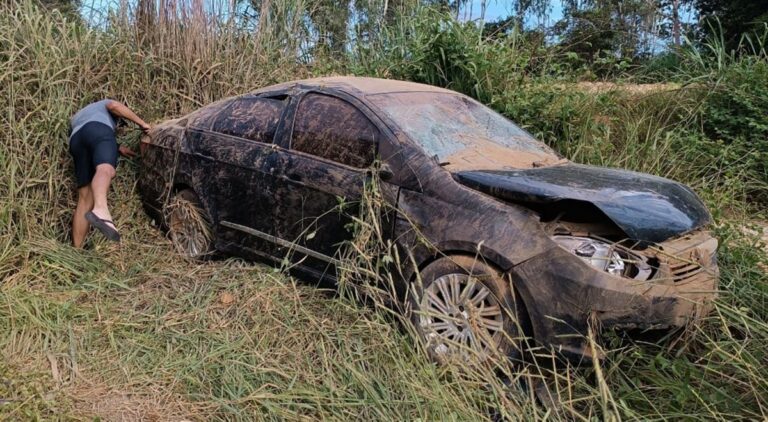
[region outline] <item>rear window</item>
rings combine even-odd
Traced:
[[[224,99],[213,103],[199,109],[187,115],[187,127],[190,128],[204,130],[210,130],[219,111],[227,107],[232,100],[230,99]]]

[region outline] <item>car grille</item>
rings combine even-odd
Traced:
[[[707,284],[714,279],[716,284],[718,275],[716,251],[718,243],[707,231],[699,231],[661,244],[656,256],[659,272],[659,281],[665,281],[680,284],[703,282]]]
[[[675,255],[667,255],[660,258],[660,265],[668,267],[668,277],[675,283],[687,283],[691,282],[704,281],[711,278],[716,270],[716,259],[714,249],[705,248],[692,248]]]
[[[672,279],[675,283],[683,282],[687,280],[707,277],[706,271],[702,265],[696,262],[689,262],[673,260],[678,262],[670,262],[669,266]],[[704,276],[702,277],[696,277],[698,276]]]

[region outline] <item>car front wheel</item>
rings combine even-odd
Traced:
[[[206,259],[213,251],[212,233],[210,219],[201,204],[196,194],[191,189],[185,189],[176,193],[164,208],[165,221],[168,227],[168,236],[177,252],[185,258],[197,260]]]
[[[421,273],[421,285],[416,284],[411,303],[414,310],[411,317],[412,322],[425,343],[431,356],[442,363],[458,359],[468,362],[484,361],[492,357],[505,356],[516,358],[522,357],[522,350],[525,313],[522,303],[515,295],[510,283],[501,272],[478,258],[463,256],[442,257],[429,264]]]

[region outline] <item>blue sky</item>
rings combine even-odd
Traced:
[[[514,6],[515,2],[507,0],[485,0],[487,9],[485,21],[494,21],[514,14]],[[553,24],[563,18],[563,5],[561,0],[552,1],[546,17],[545,26]],[[681,22],[693,22],[696,18],[695,13],[690,5],[683,5],[680,10]],[[471,19],[479,19],[480,15],[482,0],[472,0],[470,6],[472,13]],[[538,17],[528,17],[526,20],[526,25],[534,26],[538,26],[543,22],[540,22]],[[464,19],[464,12],[460,17]]]
[[[485,21],[494,21],[500,18],[505,18],[514,14],[514,2],[506,0],[485,0],[487,9]],[[562,18],[562,2],[557,0],[552,2],[552,6],[548,12],[548,20],[550,24]],[[479,19],[480,15],[482,0],[472,0],[470,6],[472,13],[472,19]],[[536,22],[536,18],[529,18],[529,24],[535,25],[541,22]]]
[[[492,21],[512,15],[513,11],[514,2],[507,0],[485,0],[487,8],[486,13],[486,21]],[[104,13],[109,7],[116,8],[119,4],[121,0],[82,0],[82,11],[86,18],[91,18],[90,14],[100,15]],[[466,10],[462,10],[461,19],[469,18],[471,20],[480,19],[481,5],[483,0],[472,0]],[[560,1],[555,1],[551,10],[549,18],[550,22],[554,22],[562,16],[562,7]],[[218,0],[205,0],[207,4]],[[128,4],[133,4],[135,0],[128,0]],[[471,9],[472,15],[469,17],[469,9]]]
[[[82,12],[85,18],[92,22],[98,22],[108,9],[117,7],[121,0],[82,0]],[[513,15],[515,2],[510,0],[485,0],[486,10],[485,21],[493,21]],[[561,19],[563,15],[562,10],[562,0],[552,0],[545,21],[541,22],[539,17],[529,16],[526,20],[526,26],[540,26],[543,22],[544,26],[549,26]],[[463,20],[476,20],[480,18],[483,0],[471,0],[467,6],[461,10],[459,17]],[[681,10],[681,18],[683,22],[691,22],[695,20],[695,15],[689,6]],[[229,0],[203,0],[208,4],[228,4]],[[122,0],[131,5],[135,4],[135,0]]]

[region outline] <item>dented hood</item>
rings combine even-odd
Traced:
[[[597,207],[632,239],[653,242],[659,242],[695,229],[709,222],[710,216],[704,204],[690,188],[671,180],[646,174],[622,170],[572,164],[520,170],[486,170],[457,172],[453,174],[460,183],[498,198],[516,203],[550,203],[566,200],[589,202]]]

